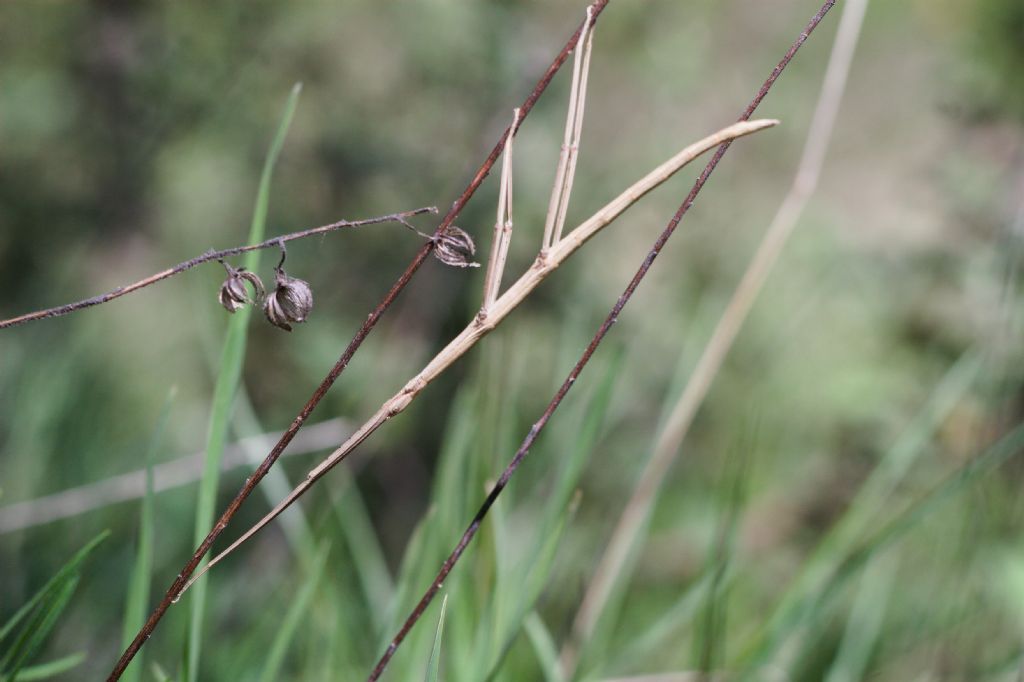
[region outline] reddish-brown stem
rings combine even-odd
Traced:
[[[683,202],[655,243],[597,331],[583,353],[543,412],[540,418],[533,426],[491,490],[452,552],[444,562],[433,581],[392,640],[368,678],[368,682],[377,681],[399,646],[428,607],[473,538],[490,509],[524,459],[535,441],[579,376],[647,273],[654,261],[693,203],[731,144],[731,140],[720,146],[703,170]],[[740,121],[748,120],[800,47],[837,1],[827,0],[810,21],[769,76],[740,117]]]
[[[236,513],[242,504],[270,469],[323,397],[345,368],[358,348],[383,314],[407,285],[429,254],[434,242],[429,240],[417,252],[408,266],[357,332],[339,359],[273,449],[246,482],[180,572],[144,625],[118,661],[108,678],[108,682],[118,681],[128,665],[154,630],[214,542]],[[576,45],[582,29],[582,24],[571,36],[531,92],[520,106],[520,114],[514,123],[501,134],[498,141],[469,184],[441,221],[434,233],[435,238],[451,225],[486,177],[503,150],[510,131],[514,135]],[[607,5],[608,0],[596,0],[591,5],[591,25]]]
[[[252,251],[277,247],[284,243],[343,229],[353,228],[389,222],[395,222],[408,225],[407,218],[426,213],[437,213],[436,207],[425,207],[416,209],[358,221],[343,220],[309,229],[278,236],[253,245],[234,247],[217,251],[211,250],[191,259],[132,283],[103,294],[76,302],[55,307],[36,311],[5,320],[0,320],[0,329],[15,326],[36,320],[66,315],[83,309],[111,301],[160,281],[179,274],[204,263]]]

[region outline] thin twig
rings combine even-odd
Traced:
[[[488,512],[519,466],[551,417],[573,385],[599,345],[612,326],[616,323],[621,312],[690,207],[731,144],[730,139],[721,145],[705,167],[685,199],[655,243],[583,353],[539,419],[533,426],[479,509],[457,544],[422,597],[391,642],[368,678],[368,682],[377,681],[397,649],[427,608],[475,535]],[[739,121],[747,121],[798,50],[832,7],[837,0],[826,0],[771,73],[740,117]]]
[[[625,565],[631,549],[639,538],[669,469],[680,453],[680,447],[696,414],[754,302],[817,184],[846,82],[868,0],[847,0],[843,9],[821,91],[792,187],[781,205],[702,353],[680,397],[670,413],[630,498],[597,565],[574,620],[572,630],[560,656],[563,674],[570,678],[577,666],[580,649],[590,638]]]
[[[506,266],[514,223],[513,218],[513,196],[514,176],[512,146],[512,141],[510,138],[503,160],[501,180],[502,190],[498,208],[501,224],[501,246],[496,255],[495,263],[496,270],[491,291],[489,293],[489,303],[492,304],[500,294],[504,270]],[[518,108],[514,113],[514,119],[518,121],[519,115]]]
[[[102,480],[33,499],[0,506],[0,535],[76,516],[119,503],[140,498],[146,493],[146,469],[139,469]],[[205,452],[196,452],[153,466],[154,492],[159,493],[197,481],[202,474]],[[310,425],[298,436],[285,456],[309,454],[332,447],[353,428],[345,419],[336,418]],[[248,453],[255,451],[262,455],[281,435],[280,431],[246,437],[226,447],[220,470],[227,471],[250,463]]]
[[[135,638],[119,659],[108,678],[108,682],[114,682],[119,679],[128,665],[154,630],[202,559],[244,502],[267,473],[348,364],[355,353],[383,315],[408,284],[426,259],[434,245],[434,241],[427,241],[419,249],[410,263],[356,333],[338,360],[271,451],[248,479],[201,544],[195,550]],[[520,107],[519,123],[505,130],[470,182],[440,222],[434,233],[435,238],[440,236],[454,221],[485,179],[502,151],[509,133],[514,135],[564,63],[577,42],[583,28],[582,24],[570,37]],[[607,6],[608,0],[595,0],[590,6],[593,10],[592,24]]]
[[[24,314],[20,316],[0,321],[0,329],[15,326],[36,320],[62,316],[90,307],[106,303],[165,279],[182,273],[206,262],[219,260],[251,251],[272,248],[283,248],[283,243],[343,229],[353,228],[390,222],[406,224],[408,218],[427,213],[437,213],[437,207],[423,207],[413,210],[400,212],[378,217],[356,221],[343,220],[313,228],[275,237],[253,245],[241,246],[216,251],[211,250],[191,259],[125,286],[119,287],[107,293],[72,303]]]
[[[485,316],[500,292],[501,281],[505,266],[513,227],[512,210],[513,198],[512,194],[513,180],[512,162],[513,158],[513,139],[510,133],[506,142],[506,148],[503,156],[497,210],[497,214],[491,251],[484,283],[484,294],[480,314]],[[520,112],[516,108],[513,118],[513,127],[518,123]]]
[[[567,215],[568,204],[572,191],[579,154],[591,56],[594,35],[594,31],[590,31],[587,35],[578,57],[576,64],[579,82],[574,99],[570,102],[572,121],[568,163],[560,194],[554,229],[549,248],[557,244],[561,238]]]
[[[613,221],[635,202],[699,155],[734,139],[777,125],[776,120],[741,121],[690,145],[671,160],[674,164],[669,169],[663,164],[632,186],[561,240],[546,256],[540,254],[531,266],[494,304],[485,316],[477,316],[415,376],[342,444],[310,472],[298,486],[256,524],[215,557],[186,584],[186,589],[300,498],[322,477],[386,422],[403,411],[437,377],[499,324],[552,272],[594,235]]]
[[[565,212],[574,175],[579,141],[578,137],[582,122],[583,102],[585,98],[586,82],[586,70],[589,66],[593,32],[585,30],[580,39],[582,45],[576,52],[563,140],[548,209],[545,221],[541,253],[544,254],[555,245],[560,237],[565,218]],[[585,26],[589,24],[590,8],[588,8]]]

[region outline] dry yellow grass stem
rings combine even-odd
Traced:
[[[513,122],[509,129],[503,156],[494,236],[484,286],[484,293],[481,312],[485,315],[496,299],[500,291],[501,281],[507,258],[513,226],[512,209],[512,156],[514,138],[512,131],[517,128],[521,111],[517,108],[514,112]]]
[[[578,156],[593,38],[593,30],[588,30],[591,22],[592,9],[588,7],[587,14],[574,59],[573,79],[570,94],[564,137],[553,189],[551,193],[541,249],[541,254],[545,253],[561,239]]]

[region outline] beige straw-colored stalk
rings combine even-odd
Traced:
[[[731,140],[777,125],[778,120],[762,119],[733,124],[688,146],[634,184],[555,244],[548,253],[539,255],[529,269],[482,315],[478,315],[415,376],[344,442],[317,466],[311,470],[300,484],[262,519],[216,557],[188,583],[182,593],[206,572],[270,522],[301,496],[322,476],[341,461],[384,423],[404,410],[429,384],[503,320],[548,276],[587,241],[612,222],[634,203],[703,153]]]

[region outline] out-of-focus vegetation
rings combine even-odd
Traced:
[[[1018,455],[1024,379],[1021,278],[1024,229],[1024,11],[1019,0],[872,2],[819,189],[712,390],[667,482],[631,577],[583,654],[581,673],[593,679],[682,670],[783,671],[793,680],[1016,680],[1024,663],[1024,468]],[[200,253],[246,241],[263,161],[294,82],[304,89],[270,188],[267,235],[454,200],[581,15],[584,3],[525,0],[309,3],[38,3],[16,0],[0,6],[0,318],[101,293]],[[521,309],[303,500],[300,510],[262,534],[209,576],[198,679],[361,679],[436,570],[493,481],[678,204],[696,171],[689,171],[648,197],[551,277]],[[736,144],[450,580],[442,638],[438,599],[394,662],[390,680],[427,679],[439,659],[439,680],[557,680],[550,666],[654,436],[791,180],[836,28],[833,15],[811,39],[758,112],[784,124]],[[0,332],[0,508],[144,467],[204,448],[229,317],[216,301],[224,270],[213,263],[110,304]],[[687,143],[733,120],[816,7],[816,1],[614,1],[598,23],[582,149],[569,221],[579,220]],[[149,553],[136,551],[140,528],[152,527],[150,602],[167,587],[193,547],[197,485],[131,501],[0,536],[0,628],[56,574],[66,578],[48,597],[62,609],[30,663],[76,663],[61,679],[98,679],[110,669],[145,591],[132,576]],[[421,242],[401,226],[383,225],[289,245],[288,272],[311,282],[317,301],[309,322],[287,335],[253,314],[230,439],[285,428]],[[360,421],[405,382],[477,309],[483,272],[451,269],[431,260],[383,320],[313,418]],[[560,74],[517,137],[512,273],[527,265],[536,251],[562,132],[569,75]],[[144,648],[138,679],[182,678],[189,606],[183,599]],[[483,249],[489,244],[497,187],[494,176],[458,220]],[[278,464],[294,482],[317,460],[303,455]],[[246,475],[237,469],[221,477],[219,509]],[[237,519],[238,531],[267,510],[257,494]],[[106,528],[112,533],[81,563],[65,563]]]

